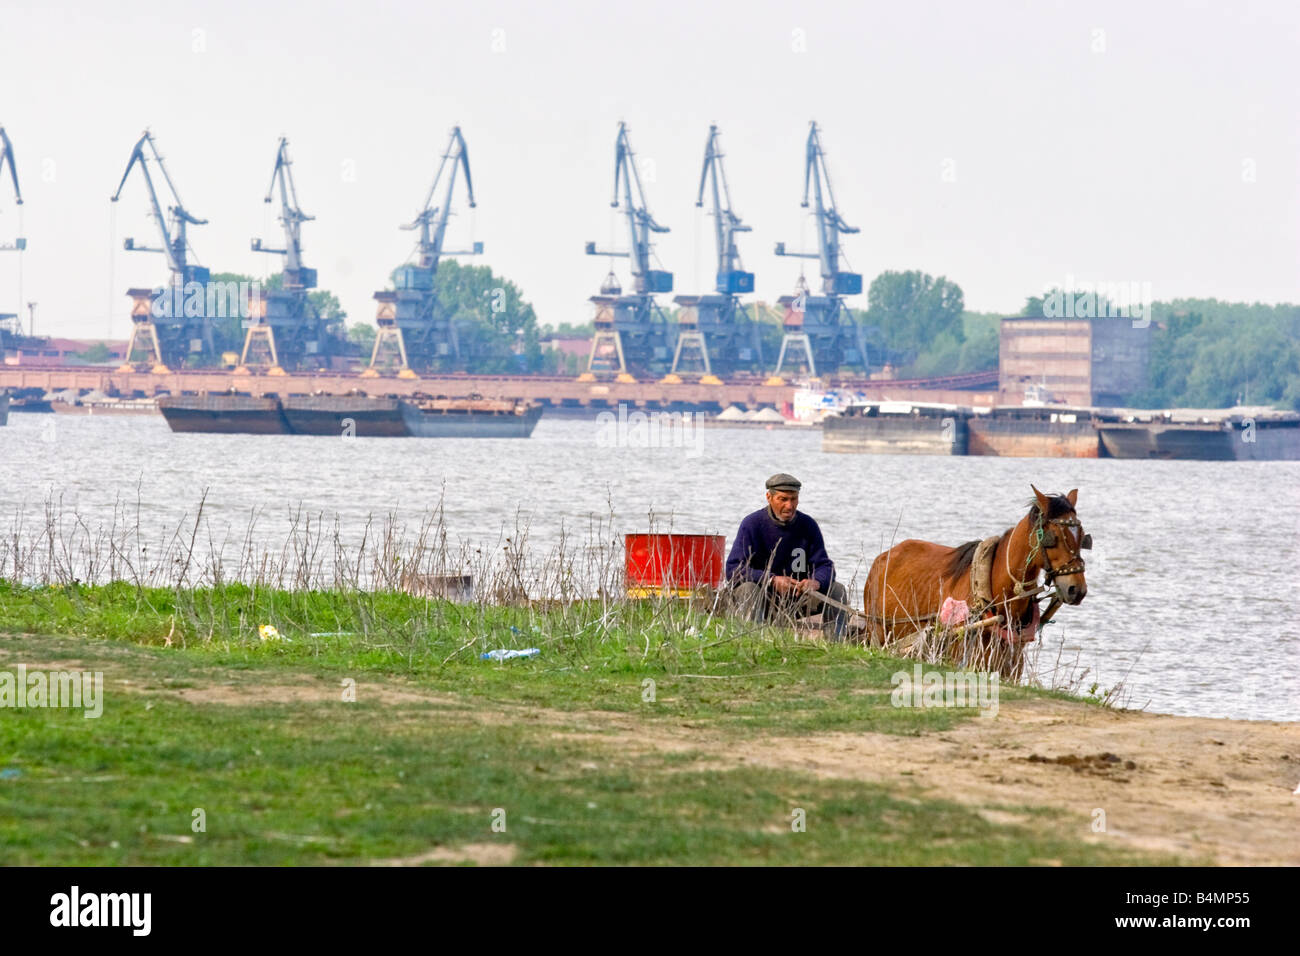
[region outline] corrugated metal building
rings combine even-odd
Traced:
[[[1030,385],[1044,385],[1053,400],[1082,405],[1122,405],[1128,396],[1146,386],[1152,325],[1134,327],[1134,320],[1128,317],[1072,318],[1005,317],[1001,323],[999,357],[999,387],[1004,403],[1019,403]]]

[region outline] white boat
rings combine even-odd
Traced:
[[[842,389],[825,389],[807,382],[794,392],[792,400],[792,424],[807,425],[818,425],[829,415],[839,415],[850,405],[861,404],[865,397],[863,393]]]

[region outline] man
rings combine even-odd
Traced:
[[[825,549],[821,531],[815,520],[797,510],[801,483],[788,473],[772,475],[766,482],[767,506],[744,517],[725,564],[734,608],[754,622],[781,616],[800,617],[822,613],[824,631],[831,640],[842,640],[846,622],[846,613],[820,600],[814,592],[821,593],[842,604],[848,604],[845,586],[835,581],[834,566]]]

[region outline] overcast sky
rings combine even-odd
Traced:
[[[1066,281],[1149,282],[1155,298],[1198,297],[1270,302],[1300,300],[1300,4],[1272,3],[775,3],[767,2],[331,3],[222,2],[4,3],[0,3],[0,120],[14,143],[23,195],[22,299],[37,301],[37,332],[75,336],[126,336],[130,286],[162,284],[167,274],[163,256],[122,251],[125,236],[157,245],[143,182],[134,172],[119,205],[109,204],[136,138],[150,126],[188,209],[211,224],[190,230],[198,261],[215,271],[276,272],[280,259],[248,250],[252,236],[280,242],[275,207],[263,204],[278,135],[288,136],[301,205],[317,219],[304,226],[305,259],[355,320],[373,320],[373,293],[411,252],[414,234],[398,229],[418,212],[451,126],[460,123],[468,143],[479,209],[453,220],[448,244],[486,243],[481,261],[520,286],[544,323],[584,322],[609,260],[585,257],[584,241],[626,241],[609,205],[616,124],[625,119],[644,172],[652,213],[673,231],[658,238],[657,257],[676,277],[675,293],[706,291],[712,284],[712,223],[694,202],[708,126],[720,124],[736,211],[754,228],[740,243],[761,300],[791,292],[801,261],[773,257],[774,242],[814,251],[815,235],[801,207],[803,148],[809,119],[821,125],[841,214],[862,233],[844,239],[849,265],[869,280],[882,270],[917,268],[958,282],[971,309],[1015,312],[1027,295]],[[19,255],[0,252],[0,313],[18,306]],[[0,184],[0,243],[19,234],[20,214],[7,181]]]

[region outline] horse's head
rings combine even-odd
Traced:
[[[1079,605],[1086,595],[1085,564],[1081,552],[1092,548],[1091,535],[1085,534],[1075,511],[1078,489],[1071,490],[1067,495],[1047,496],[1031,485],[1037,502],[1031,514],[1031,547],[1036,544],[1047,579],[1047,583],[1055,587],[1057,596],[1064,604]]]

